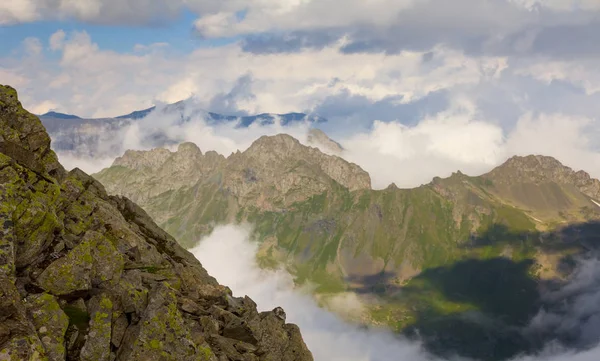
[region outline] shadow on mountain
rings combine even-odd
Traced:
[[[515,262],[506,258],[494,258],[486,260],[465,260],[446,267],[441,267],[427,270],[417,277],[407,286],[403,288],[403,296],[413,301],[419,301],[422,306],[418,308],[416,322],[403,331],[410,336],[420,336],[426,348],[434,354],[447,357],[453,354],[483,360],[501,360],[510,358],[521,352],[535,350],[535,345],[521,334],[521,329],[526,326],[539,309],[541,303],[536,280],[530,275],[529,271],[534,262],[530,260]],[[452,310],[459,304],[461,311]]]
[[[570,249],[580,249],[581,251],[592,250],[596,250],[600,248],[600,221],[592,221],[588,222],[571,224],[561,227],[557,230],[552,232],[528,231],[516,231],[512,230],[506,225],[498,223],[494,224],[483,234],[476,236],[472,236],[470,240],[463,245],[463,248],[472,248],[503,245],[504,246],[520,246],[531,245],[540,248],[545,251],[561,252]]]
[[[582,253],[600,248],[600,221],[567,226],[553,233],[525,232],[512,232],[502,224],[494,225],[485,233],[471,239],[464,247],[475,251],[482,247],[509,246],[523,252],[487,258],[466,258],[447,265],[426,269],[404,286],[393,285],[394,274],[389,273],[349,278],[353,291],[362,294],[376,294],[400,305],[405,305],[415,317],[402,331],[406,336],[420,339],[427,350],[433,354],[446,358],[458,355],[479,360],[506,360],[521,354],[539,352],[545,343],[561,336],[554,334],[534,335],[523,331],[543,305],[540,290],[559,287],[561,283],[557,281],[543,281],[536,277],[533,257],[522,257],[530,252],[527,247],[563,254],[558,271],[566,275],[575,268],[574,257],[560,252],[568,250],[578,250]]]

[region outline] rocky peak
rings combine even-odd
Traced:
[[[194,143],[190,142],[185,142],[178,145],[177,153],[184,155],[195,156],[202,156],[202,152],[198,146]]]
[[[279,157],[286,156],[295,151],[301,151],[302,145],[298,140],[287,134],[279,134],[272,136],[262,136],[253,142],[251,146],[244,152],[248,155],[267,156]]]
[[[515,156],[510,158],[503,164],[484,176],[494,182],[503,184],[524,183],[532,183],[537,184],[551,182],[575,186],[583,193],[594,199],[600,199],[600,181],[591,177],[589,174],[581,170],[576,172],[571,168],[564,165],[559,161],[553,157],[538,155],[529,155],[527,156]]]
[[[353,191],[361,189],[370,189],[371,185],[370,175],[357,165],[349,162],[337,156],[326,155],[318,149],[302,145],[298,140],[287,134],[280,134],[273,136],[263,136],[254,142],[249,149],[240,155],[240,159],[246,159],[250,158],[255,162],[264,164],[264,167],[271,168],[280,168],[284,166],[293,165],[302,162],[319,167],[326,174],[340,184]]]
[[[65,170],[58,162],[56,155],[50,150],[50,139],[39,119],[35,116],[27,112],[23,109],[18,97],[16,90],[8,86],[0,86],[0,151],[11,156],[11,158],[20,164],[29,168],[39,173],[46,173],[58,178],[62,178],[65,174]]]
[[[65,174],[50,147],[48,136],[36,118],[21,108],[13,88],[0,86],[0,210],[1,235],[0,240],[0,360],[19,361],[79,360],[83,361],[176,360],[192,361],[253,360],[312,361],[312,355],[303,342],[297,325],[286,324],[282,309],[259,313],[254,302],[248,297],[234,297],[228,288],[218,284],[205,270],[197,259],[154,223],[143,210],[127,198],[108,196],[101,184],[78,169]]]
[[[169,150],[162,148],[157,148],[149,151],[127,150],[122,157],[117,157],[113,163],[113,166],[123,166],[132,169],[142,170],[148,168],[152,170],[156,170],[165,163],[165,161],[173,154]]]
[[[338,143],[328,137],[326,133],[319,129],[311,128],[308,133],[307,141],[311,145],[316,146],[321,149],[325,152],[334,154],[339,156],[345,149]]]

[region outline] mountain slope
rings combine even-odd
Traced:
[[[3,226],[0,242],[0,360],[84,360],[97,361],[120,360],[313,360],[296,326],[285,323],[285,313],[280,309],[259,313],[252,299],[233,297],[229,289],[218,284],[192,255],[179,246],[173,238],[157,226],[142,209],[126,198],[108,196],[100,183],[77,169],[66,173],[50,148],[50,140],[40,121],[21,107],[15,89],[0,85],[0,222]]]
[[[262,241],[261,260],[266,267],[283,262],[300,282],[310,281],[317,284],[316,292],[325,295],[345,291],[380,297],[384,302],[371,305],[370,322],[384,323],[408,333],[417,328],[432,351],[492,360],[505,359],[535,346],[518,329],[527,324],[541,305],[540,290],[547,282],[566,279],[569,257],[595,245],[600,231],[600,211],[597,182],[582,172],[575,172],[548,158],[516,157],[489,173],[478,177],[469,177],[459,172],[446,179],[436,178],[429,184],[413,189],[399,189],[393,185],[383,190],[371,190],[369,175],[355,165],[305,146],[286,135],[259,138],[249,149],[226,158],[210,152],[203,155],[193,144],[183,144],[177,152],[156,149],[148,152],[128,152],[110,167],[93,176],[105,183],[110,193],[126,195],[139,202],[165,229],[174,234],[183,245],[189,247],[219,223],[250,222],[255,225],[255,236]],[[486,325],[470,323],[474,312],[489,321]],[[471,340],[486,334],[494,340],[473,344]],[[449,326],[470,331],[463,333],[449,332]],[[482,279],[470,281],[473,274],[482,275]],[[489,290],[487,280],[495,280]]]

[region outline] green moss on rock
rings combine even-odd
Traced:
[[[39,294],[29,298],[27,303],[29,311],[32,316],[34,325],[47,353],[48,357],[51,361],[57,361],[64,360],[66,356],[65,341],[65,334],[69,325],[69,318],[60,307],[55,297],[49,294]]]

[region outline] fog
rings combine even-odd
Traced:
[[[295,290],[292,277],[284,271],[271,271],[260,269],[255,260],[257,244],[249,241],[249,228],[230,225],[216,228],[211,235],[202,240],[191,252],[198,258],[209,273],[221,283],[230,287],[235,296],[249,295],[257,304],[260,311],[271,310],[278,306],[283,307],[287,315],[287,322],[298,324],[309,349],[313,352],[316,361],[429,360],[418,344],[398,338],[388,331],[382,330],[362,330],[357,326],[343,321],[334,314],[319,307],[311,296],[301,290]]]
[[[270,310],[278,306],[283,307],[287,314],[287,321],[299,325],[306,343],[317,361],[340,361],[439,360],[426,352],[419,343],[408,340],[383,329],[365,329],[344,321],[333,313],[319,307],[311,295],[304,290],[295,288],[291,275],[282,270],[274,271],[261,269],[256,262],[257,243],[250,241],[251,227],[227,225],[216,228],[211,235],[204,238],[191,251],[220,283],[228,285],[237,297],[248,295],[256,302],[260,311]],[[573,281],[567,286],[545,295],[548,300],[560,300],[562,305],[554,310],[541,310],[526,331],[533,332],[542,329],[563,331],[582,341],[577,347],[588,351],[576,352],[568,349],[557,342],[550,342],[542,353],[532,356],[519,356],[515,361],[590,361],[600,359],[600,349],[593,347],[598,343],[600,326],[600,262],[592,259],[582,262],[575,274]],[[338,302],[335,307],[345,307],[348,303]]]

